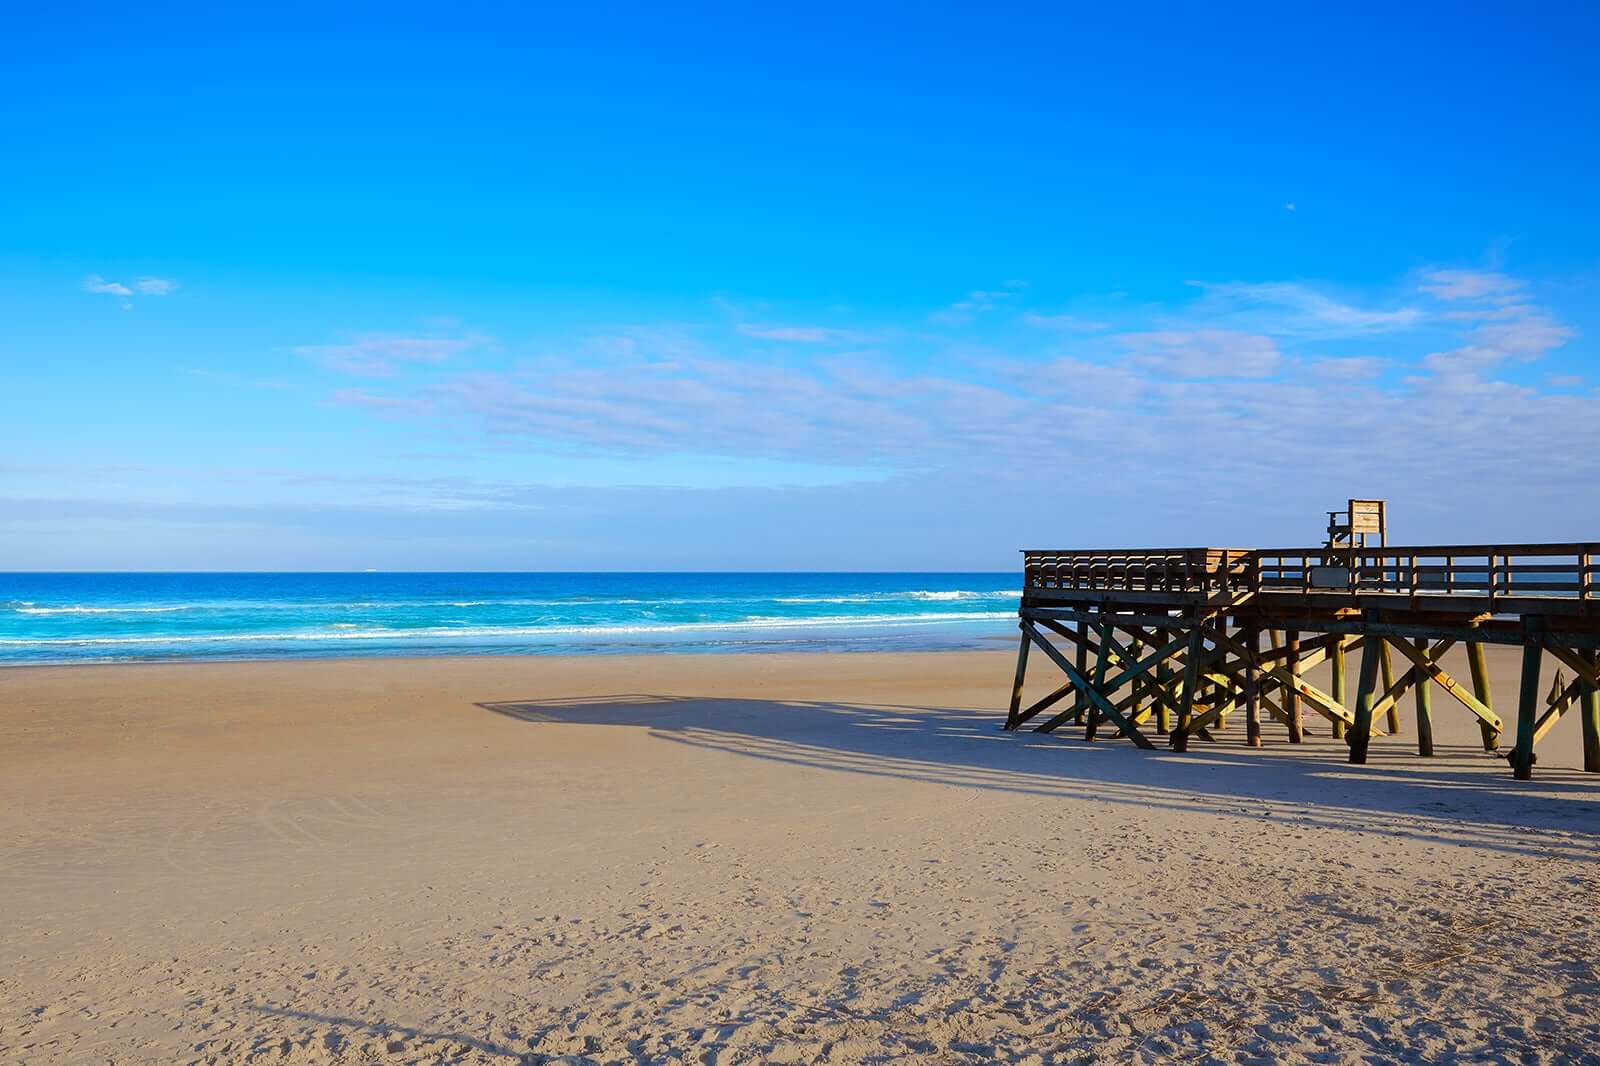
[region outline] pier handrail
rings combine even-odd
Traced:
[[[1024,551],[1024,588],[1204,595],[1249,593],[1336,594],[1419,597],[1469,597],[1494,603],[1509,597],[1600,602],[1600,542],[1392,546],[1377,548],[1344,545],[1269,549],[1207,548]]]

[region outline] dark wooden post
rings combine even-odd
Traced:
[[[1243,633],[1247,654],[1244,666],[1244,697],[1248,747],[1260,747],[1262,742],[1259,701],[1259,643],[1260,637],[1259,622],[1248,621]]]
[[[1380,639],[1382,691],[1386,693],[1394,686],[1394,677],[1391,652],[1387,639]],[[1400,735],[1401,728],[1398,699],[1390,702],[1386,712],[1386,728],[1391,735]]]
[[[1176,725],[1171,738],[1171,748],[1177,752],[1186,752],[1188,744],[1188,731],[1192,718],[1192,713],[1198,678],[1199,661],[1203,651],[1203,636],[1198,615],[1192,613],[1187,620],[1191,627],[1183,677],[1183,684]]]
[[[1169,664],[1170,655],[1159,660],[1154,668],[1157,723],[1157,732],[1169,736],[1172,731],[1172,715],[1170,701],[1173,696],[1171,670]],[[1171,640],[1171,630],[1157,630],[1156,639],[1164,645]]]
[[[1076,645],[1076,668],[1080,677],[1088,678],[1088,649],[1085,641],[1081,640]],[[1072,718],[1073,724],[1083,724],[1084,715],[1089,706],[1087,695],[1081,692],[1075,695],[1074,713]],[[1089,630],[1089,623],[1081,618],[1077,623],[1079,635],[1086,635]]]
[[[1208,697],[1207,708],[1219,708],[1215,723],[1216,729],[1219,733],[1227,729],[1227,719],[1232,707],[1232,694],[1221,682],[1214,679],[1208,679],[1208,684],[1205,689]],[[1217,624],[1222,634],[1227,634],[1229,629],[1229,617],[1224,615],[1217,620]],[[1222,666],[1226,665],[1225,657]]]
[[[1005,729],[1009,731],[1015,729],[1020,708],[1031,640],[1024,629],[1021,634],[1014,684]]]
[[[1374,695],[1380,658],[1379,641],[1369,634],[1364,639],[1353,725],[1350,729],[1347,739],[1350,746],[1349,763],[1362,765],[1366,762],[1371,735]]]
[[[1467,651],[1474,695],[1485,706],[1493,711],[1492,692],[1487,670],[1482,642],[1472,641],[1467,644]],[[1499,745],[1499,733],[1487,723],[1479,721],[1484,751],[1495,751]]]
[[[1535,616],[1525,616],[1523,620],[1524,641],[1516,739],[1510,759],[1514,777],[1522,780],[1531,779],[1534,760],[1534,740],[1539,708],[1539,683],[1542,660],[1542,619]]]
[[[1287,670],[1292,683],[1284,688],[1284,709],[1288,718],[1289,739],[1291,744],[1303,743],[1303,724],[1300,697],[1296,686],[1300,680],[1299,669],[1299,631],[1290,629],[1286,634],[1287,660]]]
[[[1091,682],[1093,690],[1104,694],[1103,690],[1110,652],[1110,625],[1102,620],[1094,630],[1099,639],[1099,647],[1094,675]],[[1099,723],[1102,716],[1099,710],[1091,703],[1088,710],[1085,731],[1085,741],[1091,741],[1095,739]]]
[[[1129,720],[1137,723],[1141,715],[1148,684],[1148,675],[1134,679],[1130,684],[1130,693],[1132,700],[1128,714]],[[1130,649],[1131,661],[1123,666],[1130,668],[1142,658],[1145,646],[1144,641],[1144,629],[1136,626],[1132,631],[1134,635]]]
[[[1584,758],[1584,770],[1588,772],[1600,772],[1600,686],[1586,679],[1581,690],[1581,709],[1582,739]],[[1591,652],[1587,658],[1592,670],[1600,671],[1600,652]]]
[[[1431,682],[1427,671],[1418,666],[1415,687],[1416,715],[1418,735],[1418,751],[1421,756],[1434,756],[1432,721],[1431,716]],[[1417,639],[1413,645],[1422,661],[1429,661],[1429,645],[1427,639]]]
[[[1330,694],[1335,702],[1347,707],[1345,639],[1343,634],[1335,634],[1331,657],[1331,685]],[[1340,718],[1335,718],[1332,722],[1332,734],[1335,739],[1345,738],[1346,733],[1346,725]]]

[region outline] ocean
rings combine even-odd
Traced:
[[[0,665],[59,663],[416,655],[895,650],[997,647],[997,639],[1014,633],[1021,575],[981,573],[367,573],[0,573]]]

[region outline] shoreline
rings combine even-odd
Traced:
[[[765,645],[708,649],[702,645],[686,643],[681,651],[668,644],[646,651],[623,645],[614,650],[599,647],[579,652],[562,650],[513,652],[467,649],[421,654],[414,652],[374,652],[370,654],[306,653],[292,656],[190,657],[108,660],[71,660],[36,662],[0,662],[0,675],[17,670],[104,668],[147,666],[255,664],[428,662],[464,659],[519,660],[618,658],[820,655],[909,655],[987,652],[993,649],[951,644],[886,649],[881,647],[851,647],[844,640],[825,647],[778,649]],[[964,639],[970,644],[1003,644],[1014,647],[1016,635],[1008,633],[974,634]]]

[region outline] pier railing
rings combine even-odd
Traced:
[[[1031,589],[1138,592],[1203,595],[1256,590],[1255,569],[1248,549],[1194,548],[1102,551],[1025,551],[1025,587]]]
[[[1471,601],[1491,608],[1504,601],[1542,600],[1600,604],[1600,542],[1490,545],[1438,545],[1374,548],[1325,547],[1281,549],[1192,548],[1177,549],[1030,551],[1024,553],[1025,589],[1031,593],[1121,592],[1207,598],[1251,595],[1316,597],[1337,596]]]

